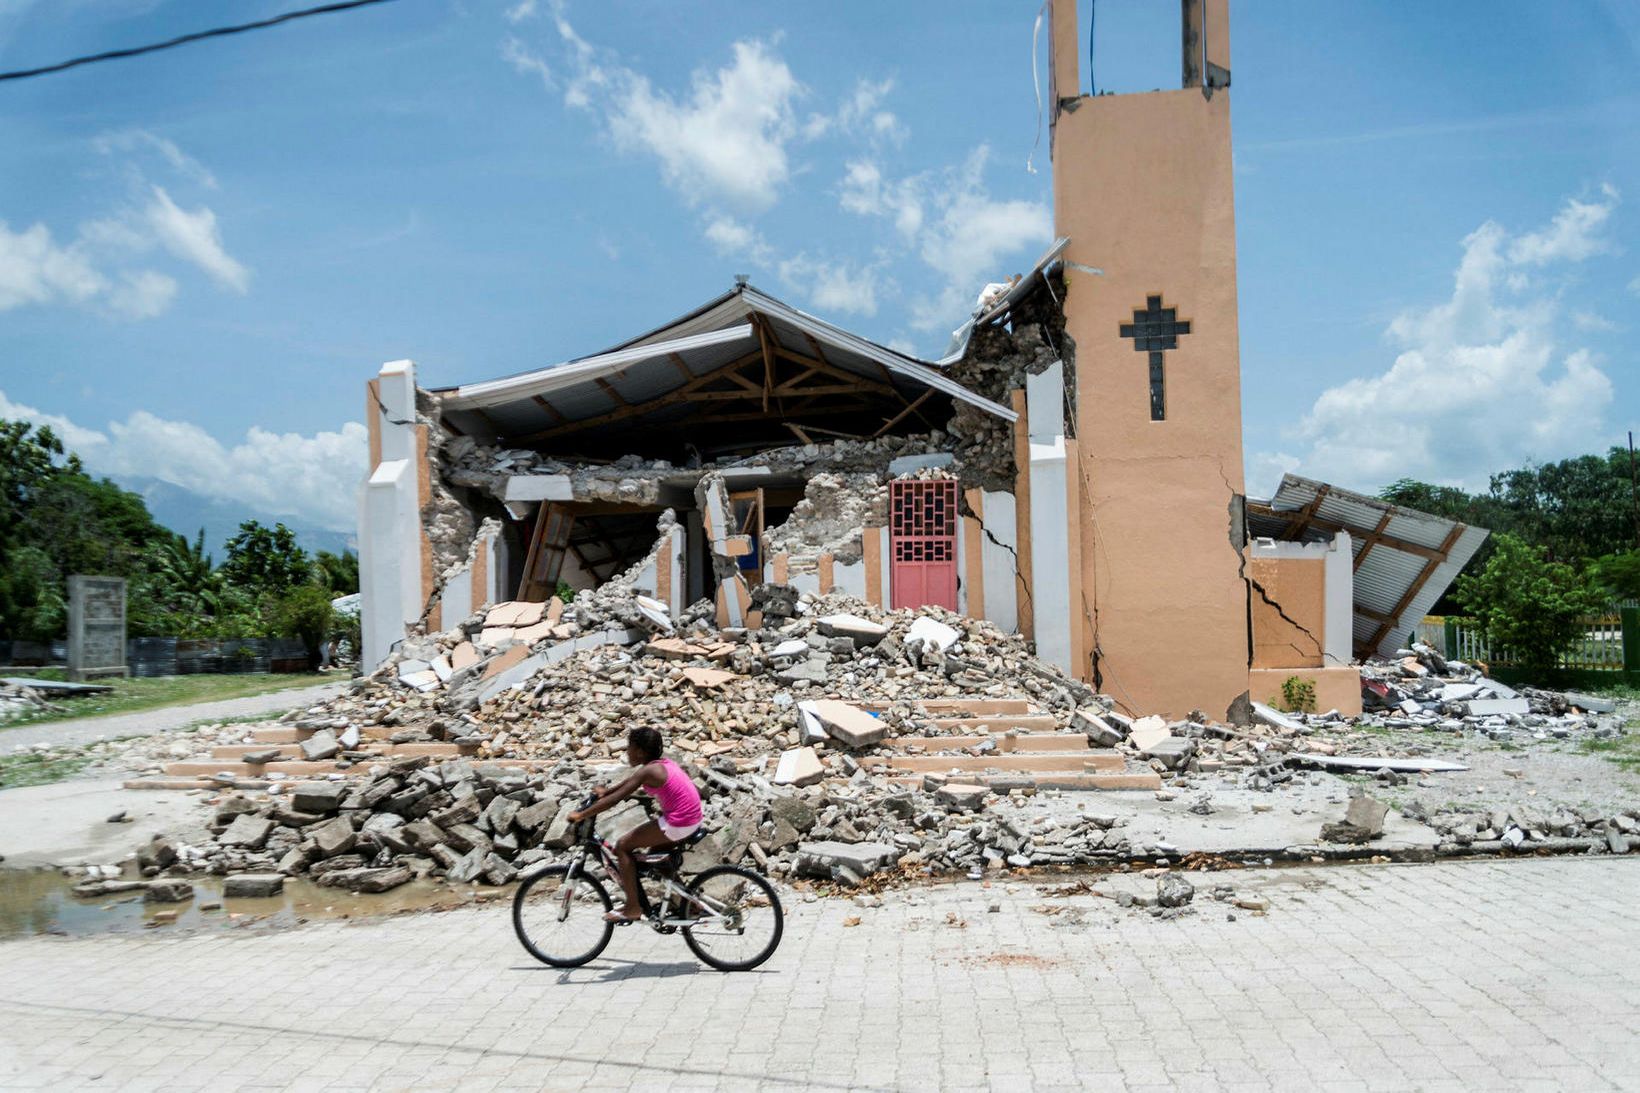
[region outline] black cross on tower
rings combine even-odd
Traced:
[[[1161,295],[1147,296],[1146,307],[1133,311],[1133,322],[1120,324],[1119,331],[1121,337],[1134,339],[1136,351],[1149,353],[1151,421],[1160,421],[1165,419],[1164,351],[1177,348],[1178,336],[1189,334],[1191,329],[1190,322],[1176,320],[1176,308],[1163,308]]]

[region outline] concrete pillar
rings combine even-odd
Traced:
[[[1351,537],[1347,531],[1339,531],[1333,538],[1326,557],[1324,576],[1324,608],[1323,661],[1326,666],[1347,666],[1353,662],[1353,562]]]
[[[1063,367],[1057,362],[1042,373],[1027,377],[1027,391],[1031,504],[1032,594],[1037,655],[1069,673],[1072,669],[1069,527],[1066,502],[1068,466],[1064,433]]]
[[[423,591],[423,540],[420,516],[420,469],[417,465],[414,363],[404,360],[384,364],[372,385],[371,452],[380,458],[369,472],[359,497],[359,543],[361,590],[362,665],[367,671],[380,663],[405,636],[405,625],[419,620],[426,606]]]

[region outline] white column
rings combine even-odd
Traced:
[[[1027,376],[1026,387],[1030,461],[1033,604],[1037,655],[1071,674],[1071,624],[1069,534],[1067,507],[1067,461],[1064,436],[1064,392],[1062,363],[1056,362],[1040,374]]]
[[[987,618],[1005,632],[1012,633],[1018,630],[1016,585],[1017,577],[1017,536],[1015,499],[1012,493],[984,491],[982,495],[982,564],[985,588],[985,606]]]
[[[1329,545],[1324,567],[1324,665],[1329,666],[1347,666],[1353,662],[1353,565],[1351,537],[1347,531],[1338,531]]]
[[[361,488],[359,507],[362,648],[361,664],[367,671],[378,665],[405,636],[405,625],[419,619],[426,605],[422,602],[420,521],[415,436],[415,386],[413,362],[404,360],[384,364],[379,373],[377,413],[382,459]]]

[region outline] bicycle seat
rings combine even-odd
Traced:
[[[697,844],[707,836],[708,832],[701,827],[687,837],[664,848],[654,848],[634,853],[634,861],[648,865],[680,864],[684,850]]]

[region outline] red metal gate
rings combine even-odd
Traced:
[[[890,483],[891,606],[897,608],[939,605],[953,611],[957,609],[956,537],[958,520],[956,480],[897,480]]]

